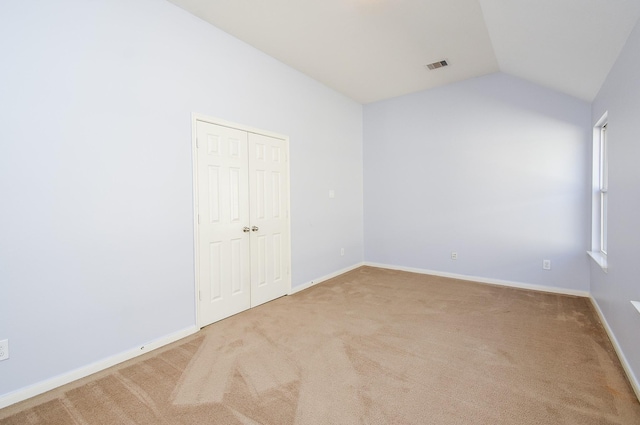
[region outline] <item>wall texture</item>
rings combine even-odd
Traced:
[[[11,360],[0,362],[0,397],[194,326],[193,217],[191,143],[191,112],[195,112],[290,136],[293,281],[294,287],[364,261],[582,291],[591,290],[634,371],[640,370],[640,347],[636,330],[640,317],[628,301],[640,298],[640,263],[633,257],[640,236],[639,207],[640,173],[637,168],[640,101],[640,30],[637,26],[593,106],[501,73],[364,106],[355,103],[166,2],[157,0],[29,1],[8,0],[0,3],[0,294],[0,339],[10,339]],[[605,273],[585,255],[589,240],[591,126],[608,109],[611,146],[609,273]],[[552,260],[552,271],[541,270],[542,259]],[[458,252],[459,260],[451,261],[450,251]]]
[[[365,261],[580,291],[588,291],[589,275],[586,251],[589,231],[589,157],[590,153],[589,104],[507,75],[499,73],[364,106],[365,236]],[[542,270],[543,259],[551,259],[552,270]],[[449,258],[452,251],[459,253],[457,262]]]
[[[94,0],[23,1],[11,0],[0,3],[0,262],[0,339],[9,338],[11,359],[0,363],[0,396],[148,343],[195,325],[191,135],[191,112],[195,112],[290,136],[293,275],[294,287],[362,261],[362,106],[338,94],[166,2],[155,0]],[[335,189],[336,199],[329,199],[328,190]]]
[[[640,21],[636,26],[592,105],[592,125],[596,124],[602,115],[608,111],[608,122],[607,131],[609,164],[608,239],[608,273],[604,272],[595,262],[591,261],[591,292],[621,348],[634,376],[637,387],[640,370],[640,340],[638,330],[640,326],[640,315],[630,303],[630,299],[640,301],[640,263],[637,252],[640,239],[640,169],[638,163],[640,156],[640,65]]]

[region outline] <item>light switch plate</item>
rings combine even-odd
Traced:
[[[8,339],[4,339],[6,340],[0,340],[0,361],[5,360],[9,358],[9,354]]]

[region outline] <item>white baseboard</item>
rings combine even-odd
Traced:
[[[161,338],[144,345],[110,357],[52,378],[15,391],[1,396],[0,399],[0,409],[7,407],[11,405],[46,392],[61,386],[93,374],[171,343],[197,332],[199,328],[192,326]]]
[[[590,297],[589,291],[582,291],[563,288],[532,284],[480,277],[423,269],[399,266],[369,262],[365,262],[364,265],[381,268],[431,275],[469,281],[477,282],[494,285],[512,287],[537,291],[554,293],[584,297]]]
[[[590,297],[591,301],[608,336],[614,348],[624,370],[636,396],[640,401],[640,383],[634,374],[631,367],[618,342],[601,309],[596,300],[592,297]]]
[[[313,280],[302,284],[295,287],[291,288],[289,295],[291,295],[301,291],[307,289],[324,281],[331,279],[340,275],[348,272],[364,265],[364,263],[360,262],[348,267],[329,274]]]

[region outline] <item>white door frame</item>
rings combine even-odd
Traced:
[[[291,294],[291,241],[290,218],[290,185],[289,140],[288,136],[252,127],[197,113],[192,113],[192,165],[194,212],[194,262],[195,284],[195,317],[196,325],[200,328],[207,325],[200,322],[200,271],[199,240],[199,220],[198,213],[199,209],[198,200],[198,155],[197,122],[201,121],[217,125],[284,140],[285,144],[285,157],[287,160],[287,175],[284,184],[287,193],[286,212],[287,223],[286,228],[286,247],[283,255],[288,259],[288,266],[286,271],[288,279],[288,285],[287,294]]]

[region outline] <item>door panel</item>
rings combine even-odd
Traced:
[[[197,120],[198,159],[198,205],[199,223],[198,237],[199,287],[198,322],[202,326],[224,318],[249,308],[251,304],[250,271],[250,234],[244,232],[243,228],[249,224],[249,206],[247,133],[242,131]]]
[[[196,122],[196,180],[197,184],[196,201],[198,216],[197,234],[198,306],[198,325],[204,326],[286,294],[290,287],[289,204],[287,145],[285,140],[198,120]]]
[[[251,252],[252,260],[251,283],[251,305],[255,306],[287,294],[289,285],[288,260],[288,247],[283,242],[289,240],[288,229],[288,217],[285,213],[288,209],[288,189],[285,185],[288,166],[285,155],[285,140],[257,134],[249,133],[249,180],[251,197],[250,214],[252,229],[258,229],[251,232]]]

